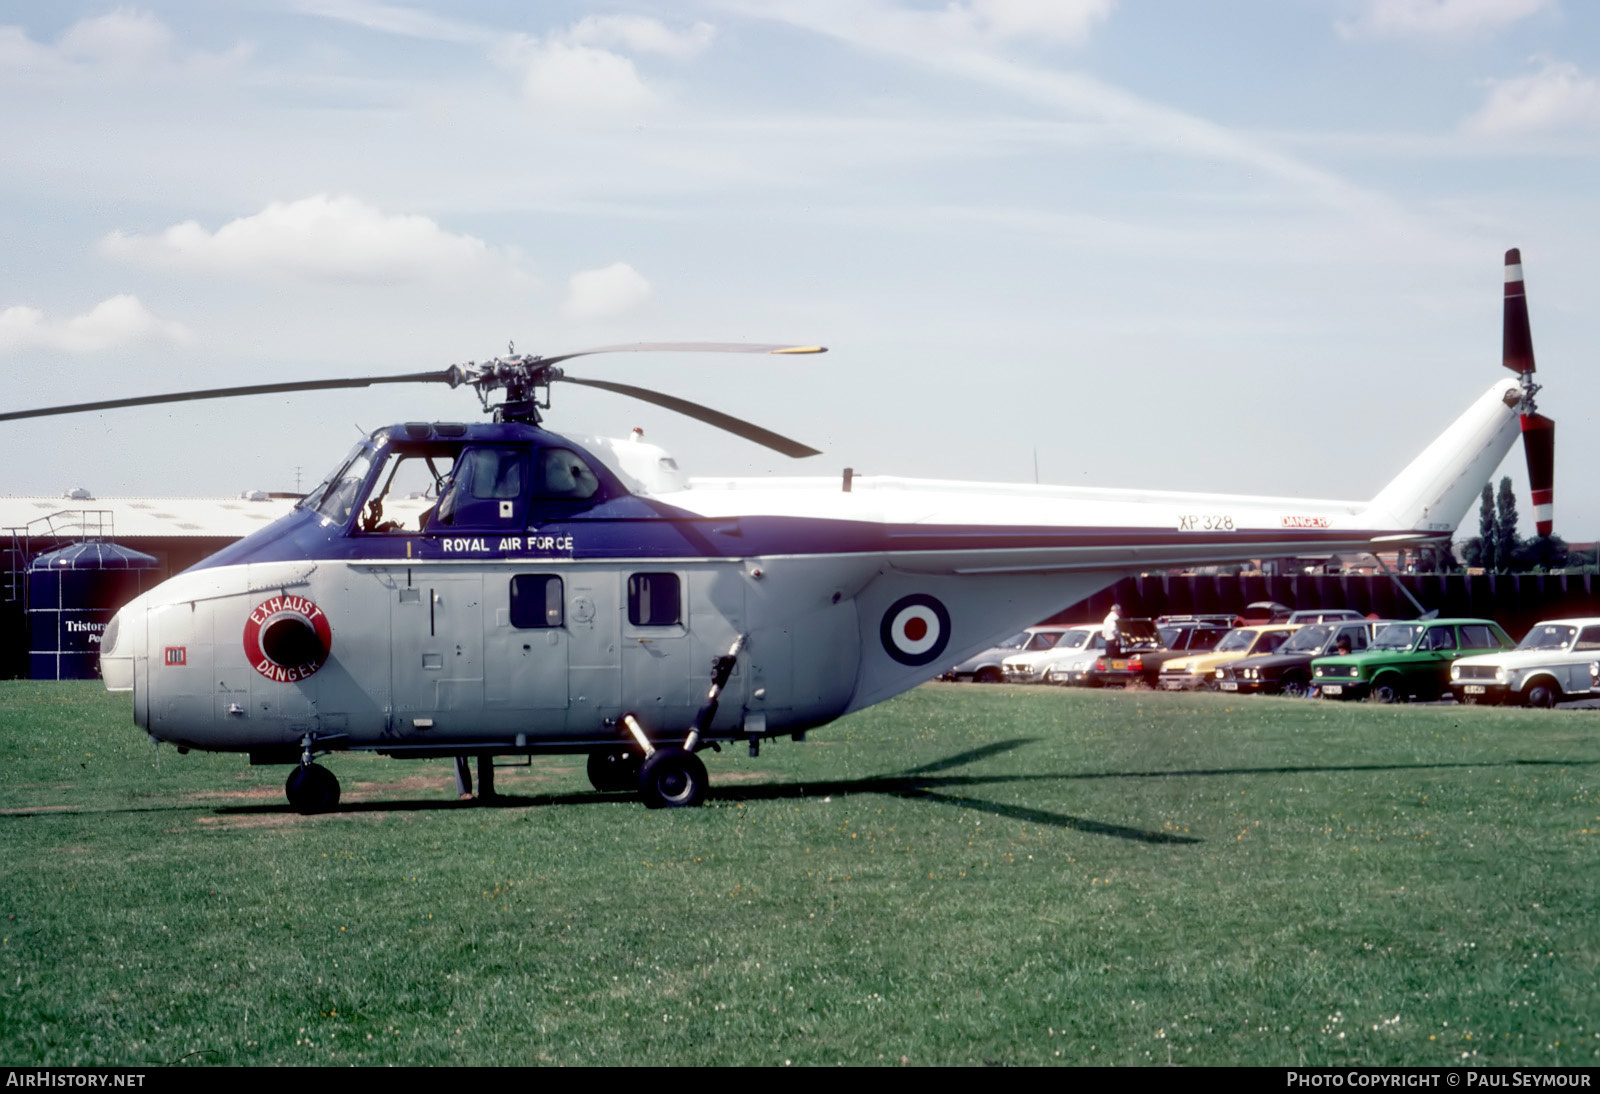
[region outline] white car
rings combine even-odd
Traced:
[[[1540,622],[1532,628],[1515,649],[1463,658],[1451,665],[1450,689],[1459,702],[1520,704],[1531,707],[1549,707],[1559,702],[1597,695],[1595,678],[1600,672],[1600,618],[1582,618]]]
[[[1104,649],[1104,640],[1100,633],[1100,624],[1075,626],[1062,629],[1054,644],[1044,649],[1030,649],[1005,657],[1003,664],[1003,673],[1005,682],[1027,684],[1044,682],[1054,666],[1082,657],[1094,649],[1097,641],[1100,649]]]
[[[944,674],[943,679],[953,681],[967,680],[979,683],[1000,683],[1003,679],[1002,665],[1005,658],[1022,652],[1047,650],[1053,646],[1063,632],[1068,629],[1065,625],[1042,625],[1029,628],[984,651],[958,664]]]

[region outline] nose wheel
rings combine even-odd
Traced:
[[[337,806],[340,795],[340,784],[331,771],[315,763],[297,765],[289,775],[285,784],[285,791],[290,805],[303,815],[331,810]]]

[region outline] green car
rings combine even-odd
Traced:
[[[1496,622],[1479,619],[1436,619],[1380,626],[1367,650],[1349,655],[1318,658],[1312,662],[1313,681],[1321,697],[1336,699],[1372,699],[1387,703],[1416,699],[1435,700],[1447,691],[1452,663],[1461,657],[1510,649],[1514,644]]]

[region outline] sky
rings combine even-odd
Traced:
[[[1504,371],[1499,365],[1503,251],[1523,249],[1543,412],[1557,421],[1556,534],[1600,540],[1600,375],[1589,360],[1600,337],[1600,5],[1570,0],[699,0],[663,4],[214,0],[116,5],[24,0],[0,6],[0,410],[248,383],[415,372],[516,350],[546,354],[637,340],[823,343],[824,357],[618,355],[575,362],[574,374],[655,388],[746,418],[824,451],[796,462],[677,415],[607,393],[558,386],[547,425],[559,431],[620,436],[637,426],[698,475],[875,474],[1367,499]],[[367,429],[402,420],[473,420],[481,413],[470,391],[401,386],[158,407],[0,425],[0,494],[215,496],[313,485]],[[1532,524],[1519,445],[1501,470],[1517,482],[1524,534]]]

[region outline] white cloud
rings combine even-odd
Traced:
[[[1394,36],[1445,37],[1495,31],[1554,6],[1555,0],[1367,0],[1366,10],[1354,20],[1337,24],[1339,32],[1345,37],[1372,36]]]
[[[1540,70],[1524,76],[1488,81],[1490,92],[1483,106],[1462,124],[1469,133],[1495,137],[1563,129],[1600,127],[1600,85],[1595,78],[1586,76],[1573,64],[1542,57]]]
[[[210,233],[194,220],[175,225],[155,237],[114,232],[102,241],[101,251],[109,257],[154,266],[230,275],[274,274],[313,279],[395,283],[455,276],[502,261],[484,242],[473,237],[445,232],[430,218],[414,215],[388,215],[352,197],[319,195],[288,203],[274,203],[255,215],[237,219]]]
[[[581,271],[569,278],[569,290],[562,309],[571,319],[585,320],[611,318],[629,311],[642,304],[651,297],[653,290],[648,281],[627,263],[619,262],[603,268]]]
[[[186,344],[193,339],[183,325],[156,317],[134,295],[122,294],[103,301],[86,313],[64,320],[50,320],[38,309],[26,306],[13,306],[0,310],[0,353],[13,353],[40,349],[79,353],[93,353],[145,342]]]
[[[586,16],[562,36],[573,44],[622,47],[639,53],[654,53],[679,59],[693,57],[707,48],[715,37],[715,28],[710,24],[699,21],[684,31],[675,30],[652,18],[634,15]]]
[[[665,105],[661,94],[646,83],[629,54],[654,54],[682,62],[703,52],[715,38],[715,27],[702,21],[679,30],[651,17],[636,15],[586,16],[570,26],[541,35],[516,34],[373,0],[301,0],[300,11],[385,33],[482,46],[493,61],[520,74],[524,96],[542,122],[590,124],[609,121],[635,123]]]
[[[0,26],[0,72],[98,70],[139,74],[153,70],[197,69],[203,73],[248,59],[252,50],[242,44],[224,52],[181,51],[171,30],[155,14],[130,8],[119,8],[107,14],[85,18],[71,25],[52,47],[32,41],[20,26]]]
[[[661,104],[658,94],[646,85],[630,59],[614,52],[581,45],[545,40],[522,50],[523,90],[530,105],[545,121],[598,121],[608,119],[632,121],[654,112]]]
[[[116,66],[146,66],[167,61],[172,56],[173,37],[169,29],[151,13],[129,9],[118,9],[108,14],[84,19],[70,27],[58,41],[58,49],[65,57]]]

